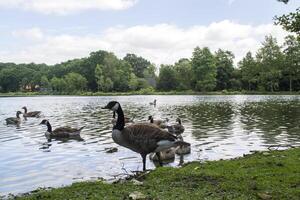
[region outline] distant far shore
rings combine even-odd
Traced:
[[[142,91],[120,92],[76,92],[70,93],[36,92],[18,92],[0,93],[0,97],[14,97],[35,96],[119,96],[140,95],[300,95],[300,91],[295,91],[291,92],[287,91],[265,92],[255,91],[217,91],[209,92],[187,91],[170,91],[166,92],[162,91],[154,91],[140,90]]]

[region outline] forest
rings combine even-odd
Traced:
[[[193,52],[192,57],[179,59],[174,65],[161,65],[158,69],[154,64],[142,57],[132,54],[127,54],[123,59],[119,59],[114,53],[101,50],[91,53],[87,58],[76,59],[54,65],[38,64],[31,63],[27,64],[0,63],[0,92],[4,93],[21,91],[26,92],[38,91],[56,94],[72,94],[85,91],[96,92],[123,92],[136,91],[144,89],[148,89],[152,91],[184,91],[189,90],[202,92],[219,91],[260,91],[264,92],[285,91],[299,91],[300,87],[300,40],[299,36],[290,35],[286,37],[283,46],[279,46],[276,39],[270,35],[265,37],[265,40],[254,56],[251,52],[247,53],[243,59],[234,66],[234,54],[227,50],[220,49],[213,53],[208,47],[201,48],[197,46]]]

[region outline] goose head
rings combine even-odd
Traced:
[[[47,125],[48,124],[48,120],[45,119],[41,121],[43,122],[40,123],[40,125]]]
[[[108,109],[113,111],[117,111],[118,110],[120,106],[119,102],[115,101],[111,101],[105,106],[101,108],[104,109]]]
[[[152,116],[148,116],[148,120],[152,120],[154,118]]]
[[[15,114],[19,115],[23,113],[21,111],[16,111],[18,112]]]

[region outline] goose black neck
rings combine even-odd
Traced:
[[[26,107],[23,108],[24,110],[25,115],[27,112],[27,108]]]
[[[150,123],[154,123],[154,121],[152,117],[150,120]]]
[[[16,113],[16,117],[19,118],[20,118],[20,115],[19,117],[20,113]]]
[[[113,129],[117,129],[121,131],[122,130],[124,129],[125,123],[124,114],[122,109],[120,105],[119,106],[119,107],[116,112],[117,114],[118,115],[116,124],[113,128]]]
[[[178,119],[178,122],[181,126],[181,119]]]
[[[52,131],[52,127],[50,123],[48,122],[46,123],[47,127],[47,130],[50,134]]]

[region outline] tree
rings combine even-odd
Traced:
[[[277,16],[275,16],[275,24],[283,26],[284,29],[288,31],[293,32],[299,35],[300,33],[300,7],[298,8],[297,8],[295,12],[290,12],[289,14],[285,14],[279,17]],[[277,0],[283,2],[286,4],[288,3],[288,0]]]
[[[103,66],[99,64],[98,63],[95,69],[95,77],[97,85],[97,90],[99,91],[103,89],[104,81],[103,73],[102,70]]]
[[[175,71],[173,66],[171,65],[161,65],[158,80],[158,84],[157,86],[159,90],[167,91],[169,90],[173,90],[177,88],[176,72]]]
[[[293,81],[297,80],[297,78],[300,78],[300,37],[296,38],[295,36],[291,35],[290,35],[285,38],[285,44],[284,42],[285,47],[284,51],[285,55],[285,64],[284,73],[288,74],[289,84],[289,90],[292,91],[293,89]]]
[[[229,89],[231,87],[230,83],[232,78],[233,70],[234,72],[233,62],[234,56],[232,52],[228,51],[224,51],[220,49],[215,53],[217,72],[217,77],[216,75],[217,82],[216,89],[219,90]]]
[[[176,64],[175,62],[174,70],[175,68],[176,75],[176,79],[178,83],[178,89],[181,90],[186,90],[191,89],[191,85],[192,81],[191,77],[193,77],[193,75],[191,63],[188,59],[180,59]]]
[[[19,90],[20,86],[20,79],[17,72],[14,68],[6,68],[2,70],[1,69],[0,78],[0,84],[3,92],[10,92],[10,91],[14,92]]]
[[[282,2],[286,4],[290,1],[288,0],[279,0],[277,1]]]
[[[68,74],[64,77],[67,87],[67,91],[70,92],[82,91],[86,89],[87,85],[87,81],[86,78],[81,75],[77,73],[72,72]]]
[[[260,48],[257,53],[256,57],[259,63],[260,71],[260,80],[263,85],[268,85],[271,92],[272,92],[279,87],[279,79],[281,78],[282,72],[281,74],[283,63],[283,58],[284,58],[279,46],[278,47],[277,41],[274,37],[270,36],[266,36],[265,40],[263,43],[263,47]]]
[[[199,91],[210,91],[214,89],[216,85],[216,67],[215,58],[211,52],[210,52],[209,48],[205,47],[202,49],[198,47],[197,46],[194,50],[192,59],[191,63],[192,65],[192,69],[194,76],[193,81],[194,79],[194,88]]]
[[[53,77],[50,82],[51,82],[51,86],[54,91],[59,92],[63,92],[66,88],[67,85],[64,79],[62,78]]]
[[[41,77],[41,84],[42,88],[49,89],[50,87],[50,83],[47,77],[47,75],[46,77],[45,75]]]
[[[144,71],[150,67],[151,65],[151,63],[145,59],[141,57],[139,57],[134,54],[128,54],[122,59],[128,62],[132,67],[133,68],[133,72],[137,77],[141,78],[145,78],[144,73]]]
[[[247,89],[250,90],[255,89],[255,87],[254,87],[257,83],[259,79],[259,71],[257,63],[253,57],[252,56],[251,52],[248,52],[244,58],[239,63],[239,67],[241,71],[241,73],[242,81],[246,82],[248,86]]]

